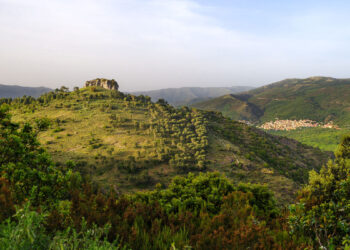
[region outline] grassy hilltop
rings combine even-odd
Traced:
[[[128,95],[119,92],[93,87],[68,92],[65,88],[44,95],[37,99],[26,97],[13,100],[1,99],[2,103],[9,103],[14,121],[22,123],[28,122],[36,128],[40,141],[59,164],[70,164],[76,163],[75,169],[104,186],[112,185],[117,192],[129,192],[152,188],[157,182],[166,185],[173,176],[189,172],[210,171],[220,171],[234,181],[265,183],[276,193],[278,199],[283,202],[289,201],[301,184],[306,182],[308,170],[319,169],[329,156],[319,150],[286,138],[270,135],[262,131],[224,117],[219,113],[186,108],[177,109],[162,101],[155,103],[151,102],[149,97]]]

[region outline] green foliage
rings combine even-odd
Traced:
[[[71,208],[69,213],[59,210],[53,211],[48,218],[47,224],[49,229],[64,228],[70,225],[75,229],[85,221],[81,218],[84,217],[90,226],[95,223],[100,227],[110,224],[111,226],[108,236],[109,241],[114,240],[117,234],[122,244],[126,244],[133,249],[169,249],[171,245],[182,250],[191,247],[198,249],[230,249],[234,246],[238,247],[275,248],[294,249],[298,246],[306,246],[303,242],[298,242],[292,237],[288,235],[286,225],[281,218],[272,194],[264,187],[256,185],[234,185],[225,178],[216,173],[210,173],[197,175],[189,174],[188,177],[175,178],[169,188],[162,189],[159,185],[154,192],[142,193],[117,199],[112,193],[107,196],[100,193],[95,193],[89,186],[85,186],[81,191],[73,192],[71,203],[67,207]]]
[[[43,118],[39,118],[35,120],[36,126],[39,131],[43,131],[48,129],[49,128],[51,124],[51,120],[45,117]]]
[[[74,250],[79,249],[103,250],[116,249],[128,249],[125,247],[121,247],[116,237],[113,243],[108,242],[107,237],[110,226],[107,223],[104,228],[98,228],[95,224],[91,228],[87,227],[87,223],[83,221],[78,233],[75,228],[68,228],[63,231],[59,231],[52,235],[48,234],[45,228],[45,219],[47,215],[30,210],[30,203],[26,203],[23,208],[18,209],[14,216],[14,220],[9,219],[0,225],[0,249],[9,250],[7,249],[20,250],[32,249],[43,250],[50,249],[54,250],[63,249],[70,249]]]
[[[349,244],[350,222],[350,169],[350,137],[345,137],[336,155],[336,159],[329,162],[327,166],[323,167],[319,173],[312,171],[310,172],[309,183],[300,193],[299,197],[299,201],[296,205],[292,205],[290,209],[291,211],[290,222],[293,232],[310,237],[311,239],[315,239],[315,245],[331,249]]]
[[[0,106],[0,175],[8,180],[14,192],[14,199],[20,202],[30,197],[34,203],[45,203],[49,204],[57,199],[67,196],[70,186],[71,180],[75,180],[81,177],[69,170],[58,169],[53,163],[45,150],[41,148],[31,127],[26,123],[21,129],[18,124],[11,122],[7,106]]]
[[[203,113],[197,110],[189,110],[188,108],[176,109],[166,104],[161,98],[155,106],[151,110],[151,116],[155,118],[154,122],[150,127],[150,133],[155,135],[159,134],[164,140],[161,144],[163,147],[167,144],[165,140],[179,140],[177,144],[169,146],[170,153],[172,150],[170,164],[177,168],[186,169],[205,169],[206,165],[206,153],[208,145],[207,128],[207,121]]]
[[[45,233],[45,229],[42,225],[46,215],[39,214],[29,209],[30,205],[28,202],[22,209],[18,209],[14,217],[17,221],[17,223],[10,220],[10,219],[3,223],[0,227],[0,249],[12,249],[16,250],[25,249],[48,249],[49,237]]]
[[[298,242],[289,235],[286,229],[283,225],[283,221],[276,220],[256,215],[254,207],[250,204],[253,196],[251,192],[244,193],[237,191],[231,193],[224,198],[219,212],[211,218],[207,217],[201,218],[201,224],[197,234],[193,239],[195,249],[282,249],[303,249],[307,248],[308,244],[304,242]]]
[[[249,201],[251,206],[253,207],[258,214],[264,214],[270,216],[275,216],[278,212],[273,195],[266,187],[259,185],[243,184],[235,185],[229,182],[228,179],[217,173],[210,173],[195,175],[191,173],[186,177],[176,176],[166,189],[157,189],[148,193],[142,193],[138,195],[141,200],[153,201],[157,201],[165,208],[168,213],[183,211],[190,211],[196,213],[204,210],[211,214],[217,214],[223,202],[223,198],[232,192],[237,191],[251,194]]]
[[[99,228],[95,225],[88,227],[86,221],[83,219],[81,227],[79,233],[73,228],[68,228],[62,232],[57,232],[51,241],[49,245],[49,249],[55,250],[56,249],[69,249],[76,250],[80,249],[97,250],[123,250],[129,249],[125,246],[121,246],[118,242],[118,236],[112,243],[108,241],[107,236],[110,228],[110,224],[106,224],[103,228]]]

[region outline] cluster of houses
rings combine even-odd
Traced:
[[[338,127],[331,122],[330,122],[326,124],[321,124],[311,120],[274,120],[276,121],[272,121],[264,123],[263,125],[259,126],[259,128],[267,130],[286,130],[286,131],[290,130],[294,130],[298,128],[309,127],[317,127],[326,128],[337,129]]]

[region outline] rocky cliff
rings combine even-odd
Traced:
[[[85,87],[93,86],[97,86],[102,87],[106,89],[114,90],[118,90],[119,86],[117,82],[113,79],[111,80],[102,78],[98,78],[93,80],[87,81],[86,80]]]

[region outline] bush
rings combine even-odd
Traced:
[[[51,125],[52,123],[50,119],[46,118],[39,118],[35,120],[36,126],[39,131],[43,131],[48,129]]]
[[[306,187],[302,189],[299,195],[298,203],[290,206],[290,210],[291,214],[289,218],[291,227],[293,233],[309,237],[317,247],[331,249],[342,248],[350,245],[350,188],[350,137],[345,137],[343,140],[339,149],[336,153],[336,159],[329,162],[327,166],[323,167],[319,173],[311,171],[309,177],[309,183]]]

